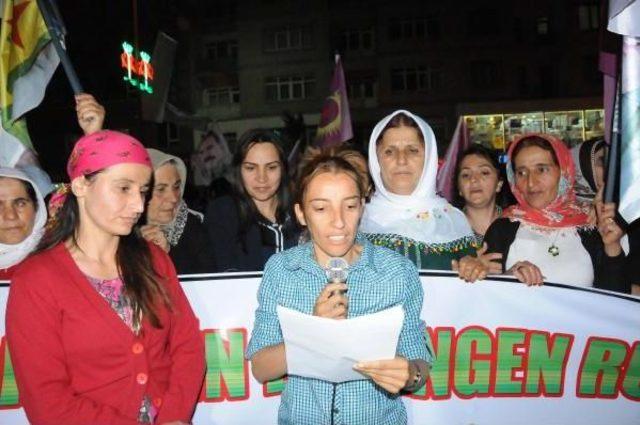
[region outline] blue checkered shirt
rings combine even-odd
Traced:
[[[374,313],[399,304],[404,305],[405,317],[397,348],[398,355],[411,359],[422,359],[431,364],[432,358],[425,341],[425,323],[419,319],[423,298],[423,292],[417,269],[408,259],[388,249],[375,246],[360,236],[357,241],[364,247],[359,260],[350,266],[347,280],[349,301],[348,316],[353,317]],[[332,419],[334,424],[357,425],[401,425],[407,422],[406,410],[400,396],[390,394],[370,380],[361,380],[335,384],[321,380],[290,375],[282,395],[278,418],[278,424],[329,425]],[[280,305],[311,315],[316,299],[327,282],[323,269],[314,261],[312,243],[307,243],[274,255],[267,262],[258,294],[259,306],[256,311],[253,331],[246,353],[248,360],[263,348],[284,342],[275,307]]]

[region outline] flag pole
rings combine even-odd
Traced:
[[[607,168],[603,201],[609,203],[614,201],[619,171],[620,155],[619,150],[621,135],[621,112],[620,108],[621,88],[621,76],[619,72],[616,84],[616,89],[614,93],[614,110],[611,118],[610,135],[609,139],[610,141]]]
[[[609,152],[607,164],[605,186],[603,196],[603,203],[612,203],[620,200],[615,197],[619,194],[620,188],[621,152],[620,147],[622,143],[622,109],[620,104],[622,97],[622,70],[619,66],[617,76],[618,76],[614,98],[614,110],[612,117]],[[629,224],[620,213],[619,209],[617,209],[614,219],[617,225],[625,232],[627,231]]]
[[[67,33],[66,27],[65,27],[63,19],[58,7],[57,2],[57,0],[49,0],[49,4],[52,12],[56,21],[59,23],[62,36],[66,37]]]
[[[36,0],[50,34],[53,44],[73,91],[76,95],[84,92],[84,91],[66,50],[61,42],[64,35],[64,28],[56,7],[47,0]]]

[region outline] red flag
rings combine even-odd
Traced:
[[[455,131],[446,153],[443,165],[439,170],[437,176],[437,192],[444,197],[451,203],[454,196],[454,185],[455,171],[459,154],[465,150],[470,144],[470,139],[468,129],[464,117],[460,116],[459,120]]]
[[[336,145],[353,138],[353,134],[344,73],[339,55],[336,55],[336,63],[334,72],[330,86],[330,94],[325,100],[322,108],[320,120],[316,136],[315,145],[321,147],[328,147]]]

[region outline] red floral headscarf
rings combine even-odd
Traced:
[[[575,177],[575,166],[570,151],[560,139],[547,134],[527,134],[513,141],[508,151],[507,176],[511,190],[519,204],[510,207],[505,210],[503,216],[513,220],[525,222],[542,227],[559,228],[577,226],[585,226],[589,225],[588,205],[577,202],[574,189]],[[530,137],[538,137],[547,141],[551,146],[557,159],[561,173],[556,198],[549,205],[542,209],[533,208],[527,202],[515,183],[513,152],[518,144]]]

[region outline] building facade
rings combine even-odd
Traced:
[[[107,127],[129,131],[147,144],[187,158],[200,142],[204,122],[212,122],[232,143],[243,132],[252,127],[282,128],[284,112],[303,115],[308,138],[313,138],[334,66],[334,53],[340,53],[346,77],[356,146],[365,147],[374,123],[395,109],[406,108],[425,118],[435,130],[442,156],[460,115],[521,113],[535,111],[601,109],[602,80],[597,64],[600,4],[593,0],[485,0],[442,2],[417,0],[167,0],[117,2],[95,0],[60,8],[68,29],[67,48],[86,91],[94,94],[107,110]],[[142,120],[140,93],[126,86],[120,64],[121,43],[127,39],[141,48],[152,52],[158,30],[166,32],[179,43],[167,99],[186,116],[201,118],[195,121],[169,118],[162,125]],[[45,167],[58,179],[64,179],[64,162],[80,131],[76,123],[72,93],[62,70],[57,70],[43,103],[28,116],[31,134]]]
[[[192,108],[197,114],[210,117],[231,140],[252,127],[282,127],[282,111],[303,113],[310,137],[314,134],[333,70],[334,52],[340,53],[343,60],[356,142],[365,143],[374,124],[387,113],[404,107],[426,118],[433,128],[443,149],[454,129],[458,115],[489,113],[499,111],[513,113],[549,108],[578,107],[585,109],[601,107],[601,78],[597,66],[598,37],[600,5],[597,1],[501,0],[446,3],[430,1],[278,0],[207,1],[197,3],[194,19],[198,30],[190,33],[193,61]]]

